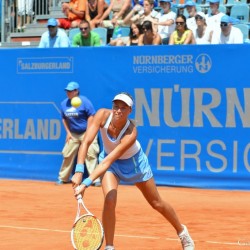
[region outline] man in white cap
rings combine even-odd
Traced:
[[[232,25],[240,21],[227,15],[225,15],[221,18],[220,25],[220,30],[217,30],[213,32],[212,41],[211,43],[214,44],[242,44],[243,42],[243,35],[240,29],[237,28]]]
[[[190,0],[186,2],[185,5],[184,5],[188,14],[188,16],[186,20],[187,27],[191,30],[195,30],[197,27],[195,19],[196,13],[197,12],[196,7],[196,3],[194,1],[190,1]]]
[[[58,185],[64,184],[70,182],[70,176],[74,167],[75,159],[77,155],[79,147],[85,135],[87,128],[91,123],[95,114],[95,110],[93,105],[87,97],[80,95],[79,84],[73,81],[68,83],[65,89],[67,98],[62,101],[61,106],[62,121],[66,132],[66,136],[65,145],[62,152],[63,156],[63,161],[59,172],[58,181],[55,183]],[[98,164],[98,155],[100,150],[97,138],[97,135],[93,141],[88,150],[86,158],[84,162],[88,171],[90,175]],[[81,100],[81,105],[78,107],[73,107],[71,104],[71,98],[78,96]],[[100,179],[97,179],[94,183],[95,186],[100,186]]]
[[[161,7],[163,11],[161,13],[158,17],[159,18],[157,23],[158,27],[158,32],[160,35],[162,39],[162,43],[164,44],[168,44],[170,36],[175,29],[175,25],[176,13],[171,10],[171,1],[173,0],[160,0],[160,7]]]
[[[58,24],[56,19],[52,18],[50,18],[47,23],[47,26],[48,30],[42,34],[38,48],[57,48],[70,47],[70,44],[69,39],[65,31],[61,29],[58,28]]]
[[[215,30],[219,30],[220,28],[220,23],[222,16],[226,15],[225,14],[221,12],[220,12],[219,8],[220,2],[220,0],[208,0],[209,2],[209,7],[211,11],[211,13],[207,14],[206,17],[207,24],[213,31]]]

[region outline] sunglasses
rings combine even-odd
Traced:
[[[227,27],[228,25],[228,23],[222,22],[220,23],[220,27]]]
[[[183,22],[176,22],[176,25],[179,25],[181,26],[185,23]]]
[[[203,17],[199,16],[195,16],[195,20],[203,20]]]
[[[88,30],[88,27],[83,27],[79,28],[81,31],[84,30]]]

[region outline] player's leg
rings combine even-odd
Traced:
[[[152,178],[147,181],[138,183],[136,185],[140,190],[143,194],[146,199],[151,206],[165,217],[171,224],[175,229],[177,233],[180,233],[183,229],[181,224],[174,210],[170,204],[162,200],[160,196],[156,186],[153,178]]]
[[[104,205],[103,210],[102,221],[104,229],[106,244],[106,246],[113,246],[114,242],[114,238],[115,228],[116,218],[115,211],[117,200],[117,192],[118,184],[119,182],[117,178],[112,172],[108,171],[104,174],[104,175],[102,179],[102,186],[104,197]]]
[[[160,196],[155,183],[153,177],[148,180],[148,181],[137,183],[136,185],[140,190],[141,191],[148,202],[152,207],[164,216],[175,229],[179,237],[180,237],[182,246],[184,250],[193,250],[194,248],[194,243],[187,230],[186,226],[182,225],[179,220],[174,210],[170,204],[163,200]]]

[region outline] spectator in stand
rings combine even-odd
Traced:
[[[55,48],[70,47],[70,44],[68,36],[64,30],[58,28],[57,20],[53,18],[50,18],[47,23],[48,30],[42,34],[38,48]]]
[[[87,19],[90,23],[90,25],[91,29],[95,28],[100,23],[100,19],[104,13],[107,8],[108,8],[108,4],[103,0],[88,0],[86,7],[86,21]]]
[[[58,19],[58,26],[65,29],[75,28],[78,27],[81,20],[85,19],[86,9],[86,0],[70,0],[70,2],[68,3],[63,3],[62,6],[62,12],[65,14],[66,18],[62,18]]]
[[[138,44],[140,35],[143,34],[142,27],[140,24],[136,24],[132,23],[130,27],[130,34],[129,39],[127,43],[127,46],[137,46]]]
[[[207,26],[205,17],[206,17],[205,13],[201,12],[197,12],[196,16],[195,17],[196,22],[197,26],[197,27],[194,31],[193,29],[194,38],[196,42],[196,44],[209,44],[211,43],[212,35],[213,31]]]
[[[157,25],[159,13],[158,12],[154,10],[154,0],[144,0],[143,5],[143,10],[139,10],[139,11],[135,8],[133,8],[131,12],[127,15],[123,21],[123,25],[131,25],[131,23],[138,23],[142,25],[144,21],[150,21],[152,22],[154,31],[157,32],[158,28]]]
[[[139,36],[143,33],[142,30],[142,28],[140,24],[136,24],[132,23],[130,27],[130,34],[127,40],[127,42],[124,41],[124,37],[117,38],[111,41],[109,45],[114,46],[123,46],[125,45],[130,46],[134,46],[138,45]]]
[[[190,0],[185,3],[185,7],[188,13],[188,18],[186,19],[187,27],[192,30],[195,30],[197,27],[195,18],[197,10],[196,9],[196,3],[194,1],[190,1]]]
[[[160,0],[160,6],[162,9],[163,10],[159,16],[158,23],[157,21],[158,29],[158,33],[160,34],[162,41],[163,44],[168,44],[170,36],[175,29],[175,25],[176,13],[171,10],[171,1],[173,0]]]
[[[243,44],[243,35],[240,29],[237,28],[232,25],[235,24],[239,22],[239,20],[234,18],[227,15],[223,15],[220,22],[220,30],[213,31],[212,40],[211,44]]]
[[[169,45],[180,45],[195,44],[193,33],[190,29],[188,29],[186,22],[186,18],[185,16],[181,14],[182,15],[178,15],[176,19],[176,30],[171,34],[170,38]]]
[[[26,25],[30,24],[32,20],[34,14],[33,9],[33,1],[35,0],[17,0],[17,31],[19,32],[23,31],[26,27]]]
[[[213,31],[217,29],[219,30],[220,29],[220,25],[221,17],[225,15],[225,14],[219,11],[219,8],[220,0],[207,0],[209,1],[209,5],[211,12],[211,13],[206,15],[206,21],[208,26],[210,26]]]
[[[146,45],[161,45],[162,43],[161,37],[157,32],[153,30],[153,26],[151,21],[148,20],[143,22],[142,27],[143,34],[139,36],[138,44],[139,46]]]
[[[101,46],[101,42],[99,34],[96,33],[90,30],[90,25],[88,21],[86,20],[82,20],[79,25],[79,28],[80,32],[73,37],[72,47],[91,46]]]
[[[111,0],[110,4],[106,10],[103,14],[99,21],[99,25],[103,27],[110,28],[114,28],[118,23],[118,21],[120,21],[124,19],[124,18],[129,12],[131,8],[131,0]],[[107,19],[110,15],[111,13],[112,15],[111,20],[104,20]]]

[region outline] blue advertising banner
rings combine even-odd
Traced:
[[[93,103],[96,109],[103,107],[111,108],[113,95],[123,91],[128,92],[134,97],[135,103],[131,117],[137,123],[139,134],[138,138],[148,156],[157,185],[180,186],[219,189],[227,189],[250,190],[250,145],[248,135],[250,124],[250,83],[248,79],[248,60],[250,49],[249,45],[207,45],[193,46],[161,46],[80,48],[58,49],[0,49],[1,58],[5,58],[0,63],[1,79],[0,106],[0,178],[13,178],[47,180],[52,181],[56,180],[62,159],[61,151],[65,140],[65,132],[61,121],[60,103],[66,97],[64,89],[69,81],[79,81],[81,94],[87,96]]]

